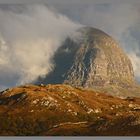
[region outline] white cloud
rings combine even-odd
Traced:
[[[51,62],[51,58],[56,50],[61,44],[67,35],[71,34],[75,29],[79,28],[80,25],[70,20],[66,17],[62,15],[54,13],[45,6],[41,5],[30,5],[26,6],[24,5],[22,12],[15,12],[11,10],[6,10],[0,9],[0,33],[2,41],[0,47],[0,76],[1,80],[0,85],[5,86],[13,86],[16,84],[21,84],[31,82],[35,80],[39,76],[43,76],[53,69],[54,64]]]

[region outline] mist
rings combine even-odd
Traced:
[[[51,59],[53,55],[58,48],[66,37],[82,25],[76,23],[69,19],[65,16],[61,14],[56,13],[51,10],[45,5],[20,5],[15,7],[11,5],[6,7],[1,6],[0,11],[0,56],[0,84],[1,88],[11,87],[12,86],[24,84],[33,82],[40,76],[44,76],[48,73],[54,68],[54,64]]]

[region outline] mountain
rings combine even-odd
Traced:
[[[38,79],[37,83],[40,84],[42,83],[47,84],[58,84],[63,83],[71,85],[76,87],[79,86],[86,88],[93,88],[98,90],[107,92],[109,94],[116,96],[140,96],[140,87],[136,85],[135,81],[134,76],[133,68],[131,62],[127,56],[116,41],[110,36],[101,30],[90,27],[82,27],[73,34],[66,39],[61,47],[57,51],[53,59],[55,66],[54,70],[45,77],[47,78]]]
[[[39,78],[36,83],[37,85],[24,85],[4,90],[0,92],[0,136],[66,136],[136,136],[140,136],[140,86],[135,83],[133,69],[132,65],[129,59],[113,38],[108,35],[101,30],[89,27],[83,27],[67,38],[59,48],[52,59],[55,64],[55,69],[44,78]]]
[[[69,71],[67,72],[67,76],[64,82],[73,85],[87,87],[99,86],[103,86],[108,84],[117,85],[127,85],[133,82],[134,82],[134,77],[133,68],[131,63],[129,59],[126,55],[120,48],[118,44],[108,35],[102,31],[97,29],[86,27],[79,30],[80,34],[81,33],[80,37],[79,48],[76,53],[75,58],[75,60]]]
[[[0,127],[0,135],[3,136],[7,135],[10,136],[16,135],[17,136],[63,136],[67,135],[72,136],[76,135],[77,136],[108,136],[122,136],[126,135],[133,136],[140,135],[140,98],[126,98],[122,99],[94,91],[95,90],[89,90],[82,88],[75,88],[68,85],[63,84],[51,85],[44,85],[42,84],[38,86],[36,85],[26,85],[17,87],[0,92],[0,118],[1,122]]]

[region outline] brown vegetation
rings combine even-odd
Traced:
[[[1,123],[0,128],[0,136],[7,135],[29,136],[48,135],[94,135],[101,135],[99,136],[108,135],[140,135],[140,98],[130,98],[122,99],[101,93],[90,90],[86,90],[82,88],[75,88],[68,85],[42,85],[42,84],[38,86],[34,85],[27,85],[18,87],[1,92],[0,99],[0,119]]]

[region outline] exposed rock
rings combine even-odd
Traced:
[[[133,108],[133,110],[138,111],[140,111],[140,106],[137,106]]]
[[[134,107],[134,104],[129,104],[129,107],[132,108]]]
[[[32,112],[34,112],[34,110],[29,111]]]
[[[93,109],[89,108],[87,112],[89,114],[94,112]]]
[[[102,112],[98,109],[95,109],[94,111],[95,113],[99,113]]]
[[[76,86],[82,86],[90,88],[94,86],[102,86],[110,84],[114,85],[118,85],[122,86],[127,85],[134,82],[134,74],[133,70],[132,65],[129,59],[113,38],[108,35],[102,31],[100,30],[88,27],[84,27],[86,28],[82,28],[78,31],[79,35],[77,40],[76,41],[79,47],[75,55],[74,62],[71,67],[66,74],[65,77],[64,83],[67,83]]]

